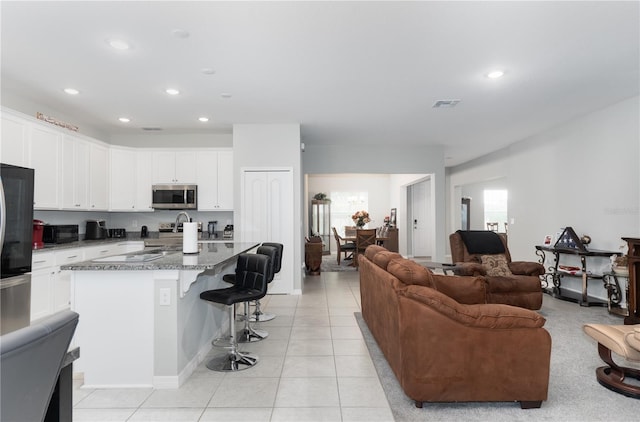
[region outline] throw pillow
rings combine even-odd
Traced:
[[[508,263],[504,254],[497,254],[493,255],[482,255],[481,260],[482,264],[485,269],[487,276],[501,276],[508,277],[513,275],[508,266]]]

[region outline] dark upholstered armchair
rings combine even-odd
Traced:
[[[539,276],[545,273],[544,267],[540,263],[521,261],[512,261],[507,244],[506,235],[489,231],[464,231],[460,230],[450,235],[450,241],[452,260],[457,266],[455,273],[459,275],[484,276],[487,280],[490,303],[503,303],[535,310],[539,309],[542,305],[542,290]]]

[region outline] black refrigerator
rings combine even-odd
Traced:
[[[24,327],[30,324],[32,240],[33,216],[34,170],[2,163],[0,175],[0,224],[1,250],[0,311],[0,334],[4,334]]]

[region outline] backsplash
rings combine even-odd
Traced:
[[[149,232],[158,232],[158,223],[167,222],[173,222],[180,211],[169,211],[161,210],[153,212],[127,213],[128,212],[92,212],[70,211],[34,211],[34,219],[38,219],[43,221],[47,224],[78,224],[80,235],[85,233],[86,220],[90,220],[101,219],[105,220],[107,228],[123,228],[128,232],[132,232],[139,233],[143,225],[147,225]],[[186,211],[193,221],[201,221],[206,231],[207,221],[218,221],[217,230],[222,230],[226,224],[233,224],[233,212],[229,211],[200,212],[196,211]]]

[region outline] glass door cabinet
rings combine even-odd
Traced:
[[[318,200],[314,199],[311,201],[310,232],[310,236],[318,236],[322,239],[323,247],[323,255],[327,255],[330,254],[331,235],[330,218],[330,201],[326,200]]]

